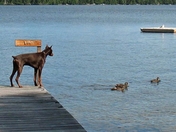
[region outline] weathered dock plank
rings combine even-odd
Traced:
[[[36,87],[26,86],[23,88],[15,88],[3,86],[0,86],[0,132],[22,131],[28,131],[47,132],[49,131],[54,132],[58,131],[67,132],[87,132],[70,113],[46,90],[44,89],[40,89]]]

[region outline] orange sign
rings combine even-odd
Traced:
[[[15,40],[15,46],[41,46],[41,40]]]

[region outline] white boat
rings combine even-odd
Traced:
[[[159,27],[155,27],[141,28],[142,33],[143,32],[156,33],[176,33],[176,28],[163,27],[165,26],[163,25]]]

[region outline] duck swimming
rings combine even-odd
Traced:
[[[116,84],[115,87],[111,88],[111,90],[124,91],[126,88],[127,90],[128,84],[128,82],[123,83],[125,84]]]
[[[158,76],[156,79],[151,80],[151,83],[159,83],[161,81]]]
[[[125,88],[118,87],[114,87],[110,89],[113,91],[114,90],[120,91],[124,91]]]
[[[116,84],[115,87],[117,87],[124,88],[122,87],[127,88],[128,86],[128,82],[123,83],[125,84]]]

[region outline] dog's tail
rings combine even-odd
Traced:
[[[13,57],[13,61],[17,61],[17,57],[15,56],[11,56]]]
[[[15,59],[16,59],[16,56],[11,56]]]

